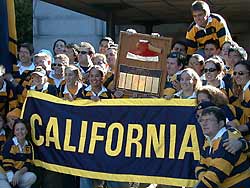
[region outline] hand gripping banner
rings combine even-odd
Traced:
[[[185,100],[175,99],[171,100],[159,99],[108,99],[95,102],[88,100],[78,100],[69,102],[47,94],[31,91],[28,96],[22,112],[23,118],[29,122],[31,127],[32,139],[35,153],[34,160],[35,165],[54,171],[89,178],[129,182],[155,183],[161,184],[192,187],[196,182],[194,174],[195,166],[200,157],[199,149],[203,142],[203,138],[201,130],[195,119],[195,115],[194,100]]]

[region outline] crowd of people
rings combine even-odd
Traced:
[[[195,1],[192,5],[191,10],[194,20],[187,31],[185,41],[176,41],[172,46],[171,51],[166,59],[167,77],[163,97],[168,100],[172,98],[189,99],[197,99],[196,117],[202,129],[206,139],[201,155],[201,159],[196,171],[198,181],[197,188],[215,187],[250,187],[250,161],[247,154],[249,148],[250,132],[250,63],[247,59],[247,51],[233,40],[225,21],[220,15],[211,13],[208,4],[203,1]],[[0,144],[1,148],[0,159],[0,188],[18,187],[22,188],[37,187],[51,188],[58,187],[79,187],[83,188],[102,187],[112,188],[133,187],[170,187],[165,185],[131,183],[96,180],[85,178],[77,178],[70,175],[62,174],[32,166],[32,146],[29,140],[29,127],[27,123],[20,119],[21,109],[27,95],[27,90],[32,90],[50,94],[71,101],[81,99],[89,99],[95,101],[106,99],[128,97],[122,92],[116,90],[114,80],[117,61],[118,45],[108,36],[100,40],[98,53],[89,42],[80,42],[79,44],[69,43],[61,39],[55,41],[53,47],[53,53],[45,48],[34,54],[33,44],[24,43],[19,46],[17,63],[13,65],[13,71],[9,73],[5,71],[5,67],[0,64]],[[126,32],[136,32],[130,29]]]

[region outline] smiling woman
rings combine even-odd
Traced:
[[[24,121],[19,119],[16,119],[13,128],[14,137],[5,143],[3,150],[3,167],[6,172],[6,175],[9,183],[14,187],[16,186],[21,187],[31,187],[31,185],[35,183],[36,179],[36,175],[32,172],[28,172],[31,166],[31,162],[33,153],[33,151],[32,147],[30,143],[26,138],[28,131],[27,127]]]

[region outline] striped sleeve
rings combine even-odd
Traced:
[[[13,159],[11,152],[10,153],[12,146],[11,142],[12,143],[13,142],[7,141],[9,142],[6,142],[3,148],[3,167],[5,171],[15,171],[15,166],[14,168],[15,161]]]
[[[193,54],[197,49],[198,48],[196,38],[195,40],[195,35],[196,33],[194,28],[195,24],[193,23],[192,23],[189,28],[186,34],[186,39],[187,51],[187,55],[189,55],[189,56]]]

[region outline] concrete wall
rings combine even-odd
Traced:
[[[78,43],[81,41],[88,41],[94,45],[95,49],[97,49],[99,41],[102,37],[106,35],[106,22],[81,14],[60,7],[38,0],[33,0],[33,43],[35,48],[35,52],[39,51],[40,49],[44,48],[52,50],[54,41],[58,39],[64,39],[68,43]]]

